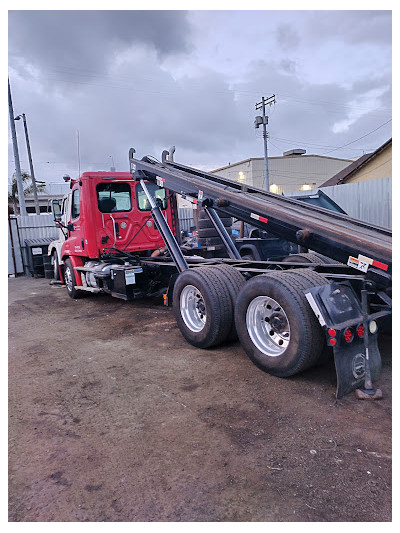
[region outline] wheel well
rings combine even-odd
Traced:
[[[253,245],[245,245],[241,247],[240,246],[239,252],[241,256],[242,257],[246,255],[252,255],[255,259],[256,260],[261,260],[260,255],[258,249]]]

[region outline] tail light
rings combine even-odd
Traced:
[[[328,329],[328,335],[330,336],[329,341],[329,345],[331,346],[335,346],[337,341],[336,340],[334,337],[336,336],[336,330],[332,328]]]
[[[354,334],[352,328],[347,328],[344,332],[343,334],[345,342],[347,343],[351,343],[354,337]]]
[[[359,324],[357,327],[357,334],[359,338],[363,338],[364,334],[364,328],[363,324]]]

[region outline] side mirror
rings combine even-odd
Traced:
[[[62,211],[60,203],[58,200],[53,200],[52,203],[52,207],[53,217],[55,221],[60,221],[62,216]]]
[[[163,210],[167,209],[167,201],[164,197],[164,199],[157,197],[155,198],[157,206],[159,207]]]
[[[66,227],[68,231],[73,231],[74,229],[73,223],[68,223]]]

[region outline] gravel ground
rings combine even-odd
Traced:
[[[378,384],[385,395],[381,401],[360,401],[352,394],[335,401],[335,370],[332,362],[289,379],[278,379],[261,372],[247,358],[238,342],[211,350],[199,350],[187,344],[178,331],[171,309],[163,307],[160,301],[123,302],[102,294],[75,300],[69,298],[64,287],[49,284],[49,279],[18,278],[9,280],[9,522],[125,521],[296,522],[354,522],[391,521],[391,338],[383,335],[380,340],[384,368]]]

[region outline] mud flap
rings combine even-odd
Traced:
[[[337,378],[337,384],[336,397],[340,398],[352,391],[363,386],[365,377],[365,350],[364,343],[355,341],[346,347],[342,344],[334,347],[334,356]],[[378,335],[369,335],[369,362],[372,382],[379,378],[381,370],[381,358],[378,347]]]

